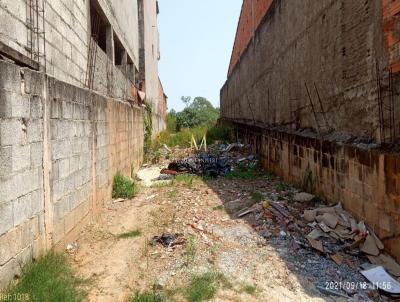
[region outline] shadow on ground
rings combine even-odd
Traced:
[[[281,284],[286,282],[289,289],[292,285],[290,279],[293,275],[302,286],[305,293],[311,297],[320,298],[326,301],[347,301],[345,295],[349,298],[358,292],[347,287],[359,284],[365,284],[366,280],[358,271],[358,266],[368,260],[357,256],[347,255],[346,261],[339,266],[331,259],[308,246],[305,236],[309,231],[300,216],[307,207],[315,207],[315,204],[301,204],[292,202],[292,197],[295,189],[284,184],[277,178],[269,176],[265,177],[261,176],[250,180],[221,178],[205,181],[208,187],[218,195],[224,206],[216,209],[227,211],[232,220],[238,220],[246,222],[249,226],[257,232],[266,249],[279,257],[287,271],[282,273],[288,276],[287,280],[279,280]],[[268,208],[268,201],[275,201],[286,205],[294,220],[290,224],[286,221],[277,219],[274,215],[270,215],[264,208]],[[238,241],[243,240],[242,235],[246,238],[246,233],[240,234],[240,230],[230,232],[227,228],[227,235]],[[239,218],[239,214],[244,212],[248,208],[258,203],[261,204],[266,201],[264,206],[255,206],[256,210]],[[258,260],[267,266],[271,264],[267,253],[266,258]],[[329,290],[338,294],[336,295],[330,294]],[[368,292],[360,292],[365,297]],[[341,285],[346,288],[341,290]]]

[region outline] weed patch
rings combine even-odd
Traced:
[[[206,135],[208,145],[212,144],[217,141],[221,141],[225,142],[230,141],[231,129],[223,126],[215,126],[204,125],[191,128],[185,128],[180,131],[176,133],[174,131],[168,130],[161,132],[153,143],[152,148],[156,150],[160,148],[165,144],[170,147],[174,147],[178,146],[183,147],[190,147],[190,143],[192,136],[195,138],[196,142],[200,143],[203,137]]]
[[[174,181],[178,183],[182,183],[184,184],[190,188],[192,188],[195,182],[200,179],[198,176],[190,174],[179,174],[175,177]]]
[[[220,285],[229,288],[230,284],[227,280],[222,274],[209,272],[202,275],[198,275],[193,277],[190,283],[186,289],[186,297],[189,302],[200,302],[212,299],[215,295]]]
[[[174,188],[176,189],[173,189],[169,191],[168,190],[167,197],[170,199],[174,201],[177,199],[179,191],[177,190],[179,189]]]
[[[139,230],[135,230],[128,232],[117,235],[117,238],[120,239],[126,239],[138,237],[142,235],[142,232]]]
[[[195,239],[193,235],[189,235],[188,238],[185,255],[186,255],[186,264],[187,266],[194,261],[196,253],[196,246]]]
[[[35,262],[26,266],[23,271],[22,277],[16,285],[9,290],[10,297],[29,297],[29,301],[42,302],[51,302],[55,301],[72,302],[79,302],[84,300],[86,294],[80,287],[84,282],[83,280],[75,276],[64,255],[50,253],[49,254]]]
[[[133,296],[132,302],[162,302],[166,301],[163,296],[159,293],[153,292],[142,292],[144,293],[137,292],[134,297]]]
[[[214,244],[209,250],[212,255],[216,255],[220,248],[220,245],[216,244]]]
[[[254,295],[255,294],[257,290],[256,286],[248,284],[246,284],[242,286],[241,291],[246,293],[250,295]]]
[[[172,181],[165,180],[167,181],[160,181],[156,183],[151,185],[151,188],[162,189],[160,188],[171,187],[172,185]]]
[[[114,178],[113,185],[112,197],[115,198],[128,198],[128,199],[132,198],[136,195],[138,191],[138,187],[137,186],[133,181],[119,173],[117,173]]]

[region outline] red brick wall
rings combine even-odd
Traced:
[[[390,65],[395,73],[400,71],[400,0],[383,0],[384,29],[385,39],[386,46],[389,51]]]
[[[230,63],[228,75],[230,75],[250,41],[256,28],[259,26],[263,18],[267,12],[272,3],[272,0],[244,0],[243,2],[241,14],[239,21],[235,40]]]

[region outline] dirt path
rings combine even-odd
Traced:
[[[250,181],[220,180],[204,182],[198,179],[193,179],[154,188],[143,187],[139,195],[132,200],[119,203],[110,202],[98,222],[88,227],[81,235],[78,241],[79,249],[71,258],[77,271],[84,277],[90,279],[88,301],[130,301],[134,292],[149,290],[156,284],[159,289],[170,291],[169,301],[186,301],[176,288],[183,288],[193,275],[209,272],[221,272],[228,281],[229,286],[220,288],[212,301],[332,301],[328,298],[323,298],[313,285],[313,281],[303,277],[290,267],[284,257],[291,253],[287,243],[280,247],[275,242],[266,240],[259,235],[252,226],[252,222],[241,219],[234,219],[232,214],[245,206],[246,202],[251,203],[251,193],[254,189],[267,190],[266,180]],[[179,245],[174,248],[165,248],[161,245],[151,246],[148,241],[155,235],[160,235],[165,232],[172,233],[181,233],[187,240],[186,245]],[[141,236],[127,239],[118,239],[116,235],[133,230],[141,230]],[[280,234],[270,235],[279,238]]]

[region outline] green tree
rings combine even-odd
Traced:
[[[214,122],[218,119],[220,114],[219,109],[214,107],[206,98],[202,97],[195,97],[192,102],[190,97],[181,97],[182,101],[185,103],[186,107],[183,111],[176,114],[176,122],[178,131],[183,128],[190,128],[201,125],[206,125]]]
[[[189,107],[191,102],[191,97],[189,96],[182,96],[181,99],[183,103],[184,103],[186,107]]]

